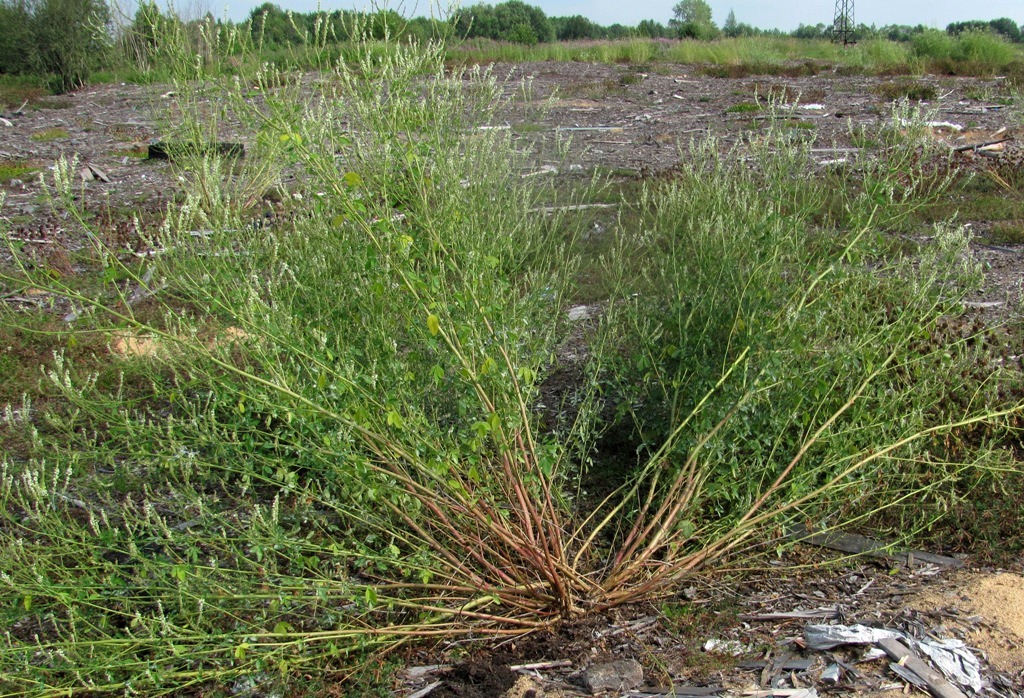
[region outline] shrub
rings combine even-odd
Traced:
[[[1017,50],[1003,37],[988,31],[967,31],[957,36],[956,49],[953,56],[959,60],[975,63],[988,67],[994,71],[1012,62],[1017,56]]]
[[[954,56],[956,45],[955,39],[944,32],[937,30],[926,30],[913,36],[911,40],[912,49],[915,55],[922,58],[937,60],[948,59]]]
[[[110,57],[110,12],[105,0],[37,0],[30,2],[6,1],[0,6],[0,63],[0,70],[14,74],[34,73],[48,78],[53,92],[63,92],[83,85],[92,71],[105,64]]]
[[[109,41],[110,12],[105,0],[42,0],[33,11],[33,44],[34,60],[38,71],[51,76],[54,89],[60,93],[83,85],[93,70],[104,63],[111,48]]]
[[[31,8],[26,0],[4,0],[0,5],[0,74],[17,75],[25,75],[32,70],[32,52],[28,49],[32,44],[33,21]]]
[[[762,501],[765,484],[785,475],[785,499],[797,500],[844,473],[847,454],[873,448],[869,441],[897,442],[934,424],[959,388],[955,382],[916,382],[924,363],[938,370],[947,347],[937,346],[918,356],[918,341],[977,281],[977,270],[962,261],[966,238],[956,230],[939,230],[939,244],[922,251],[923,259],[894,254],[874,231],[898,224],[918,201],[935,200],[948,181],[918,164],[920,141],[893,142],[884,162],[861,161],[864,174],[858,187],[845,189],[840,218],[822,234],[810,222],[823,216],[818,207],[830,199],[828,182],[803,180],[798,174],[810,166],[803,151],[780,132],[765,138],[756,148],[721,156],[715,142],[693,145],[672,177],[647,191],[640,204],[644,220],[624,257],[647,260],[634,283],[624,282],[622,305],[609,317],[607,342],[620,352],[607,367],[608,395],[616,395],[623,428],[632,423],[642,463],[661,462],[669,479],[680,468],[697,468],[702,503],[689,513],[695,531],[745,520],[750,507]],[[841,414],[837,428],[813,443],[814,465],[791,467],[824,416]],[[900,475],[897,461],[876,464],[896,483],[911,490],[927,482]],[[869,491],[851,480],[841,498],[866,496]],[[809,503],[801,511],[812,517],[836,516]],[[951,359],[966,368],[972,361],[968,351]],[[642,466],[638,473],[621,475],[628,481],[648,473]],[[692,465],[694,449],[702,451],[700,466]],[[956,466],[935,477],[956,477]],[[845,408],[846,400],[857,393],[858,403]]]

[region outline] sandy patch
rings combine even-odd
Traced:
[[[110,346],[112,351],[117,355],[125,358],[146,357],[151,357],[157,355],[162,347],[155,337],[145,335],[123,334],[115,337]]]
[[[950,623],[963,627],[967,641],[985,652],[992,667],[999,671],[1014,673],[1024,671],[1024,577],[1009,573],[990,575],[964,573],[954,578],[951,586],[921,594],[912,601],[911,606],[922,609],[935,608],[955,608],[964,619],[974,616],[980,617],[981,623]]]

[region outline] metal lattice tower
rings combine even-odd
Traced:
[[[854,9],[854,0],[836,0],[835,9],[835,16],[832,28],[832,40],[837,43],[841,42],[844,46],[855,43],[855,39],[854,32],[855,28]]]

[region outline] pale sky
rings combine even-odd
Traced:
[[[1019,0],[986,0],[982,2],[966,2],[958,0],[855,0],[855,21],[881,26],[888,24],[922,24],[942,29],[951,22],[975,19],[985,20],[1008,17],[1024,25],[1024,4]],[[778,0],[774,2],[747,0],[708,0],[716,23],[721,26],[731,8],[735,12],[737,20],[761,28],[777,28],[788,31],[802,24],[832,23],[836,0]],[[602,25],[617,23],[633,25],[644,19],[652,19],[665,23],[672,17],[672,6],[679,0],[635,0],[629,3],[618,0],[525,0],[529,4],[539,6],[550,16],[573,15],[580,14]],[[252,8],[261,4],[264,0],[192,0],[220,17],[226,11],[229,19],[244,20]],[[407,16],[430,15],[431,3],[410,0],[402,6],[388,5]],[[275,0],[283,9],[304,12],[317,10],[317,0]],[[321,7],[326,10],[364,8],[368,5],[361,0],[344,2],[322,0]],[[473,4],[476,0],[464,0],[463,5]],[[502,0],[487,0],[492,5]]]

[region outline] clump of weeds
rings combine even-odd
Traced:
[[[75,197],[75,161],[60,160],[45,183],[52,204],[86,232],[100,282],[82,286],[33,264],[12,244],[13,267],[0,273],[5,288],[40,288],[64,313],[67,341],[100,337],[111,349],[96,366],[57,350],[42,376],[58,409],[8,411],[23,437],[22,449],[0,460],[0,591],[4,598],[0,672],[17,693],[186,691],[243,684],[265,674],[288,689],[340,670],[351,674],[409,641],[510,638],[582,619],[634,601],[667,598],[696,570],[750,546],[790,517],[839,526],[857,501],[881,511],[878,482],[900,493],[921,491],[997,464],[991,440],[939,458],[936,443],[981,426],[998,438],[1021,406],[992,399],[999,374],[971,382],[971,399],[954,413],[943,409],[952,387],[936,377],[970,359],[965,342],[919,352],[918,340],[957,307],[979,278],[962,229],[941,225],[913,258],[882,235],[944,189],[902,112],[885,157],[858,161],[827,218],[820,210],[828,182],[807,176],[810,144],[771,122],[765,135],[724,158],[716,141],[695,142],[675,175],[643,188],[620,233],[600,246],[607,298],[567,418],[544,430],[540,391],[563,341],[582,232],[573,202],[594,200],[601,182],[588,180],[567,195],[549,178],[522,178],[531,163],[507,130],[477,128],[495,121],[503,88],[487,69],[446,70],[444,43],[357,42],[335,62],[324,17],[302,49],[322,70],[311,100],[306,76],[254,60],[247,79],[217,81],[189,56],[169,67],[178,101],[168,132],[198,143],[216,142],[225,124],[246,131],[252,144],[244,164],[196,151],[173,164],[185,189],[138,255],[111,248]],[[588,470],[598,437],[617,429],[639,457],[591,491]],[[253,201],[290,176],[290,224],[248,226]],[[31,330],[31,323],[4,306],[4,321]]]
[[[934,100],[937,96],[937,90],[933,85],[916,80],[902,80],[881,83],[874,88],[874,92],[886,100],[891,101],[903,99],[914,101],[925,101]]]

